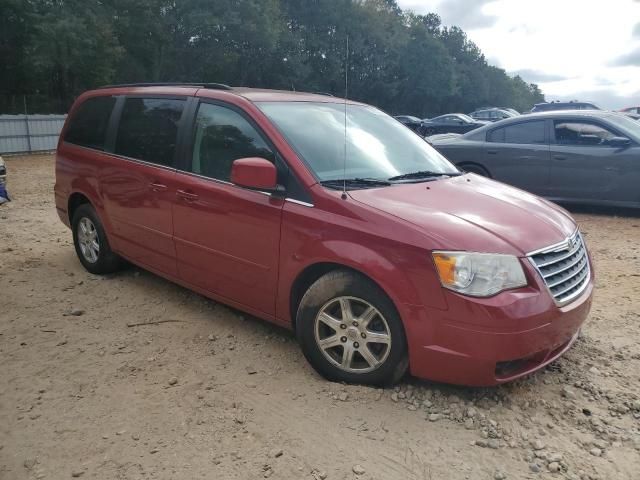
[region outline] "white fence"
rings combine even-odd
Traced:
[[[26,153],[55,150],[60,132],[66,119],[66,115],[0,115],[0,154],[7,153]]]

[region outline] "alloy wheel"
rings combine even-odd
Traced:
[[[315,338],[317,345],[327,360],[337,367],[347,372],[354,373],[365,373],[373,371],[383,364],[389,355],[392,340],[388,323],[379,310],[366,301],[355,297],[342,296],[332,299],[322,307],[316,317],[314,326]]]
[[[94,224],[88,217],[82,217],[78,223],[77,237],[81,252],[86,261],[92,263],[96,263],[98,260],[100,249],[98,233]]]

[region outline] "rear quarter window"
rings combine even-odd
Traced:
[[[114,97],[102,96],[104,97],[92,97],[83,102],[76,110],[70,120],[64,137],[64,141],[70,143],[99,150],[104,150],[106,133],[113,108],[116,102]]]

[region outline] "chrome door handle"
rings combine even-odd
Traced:
[[[160,192],[165,191],[168,189],[167,185],[155,182],[153,182],[149,184],[149,188],[153,191],[156,192]]]
[[[176,190],[176,195],[186,201],[191,202],[195,201],[199,199],[199,195],[196,194],[192,192],[190,192],[183,190]]]

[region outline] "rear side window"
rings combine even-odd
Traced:
[[[119,124],[115,149],[116,154],[165,166],[172,166],[175,154],[179,123],[185,106],[186,100],[161,98],[126,98]]]
[[[275,156],[258,132],[247,120],[234,110],[218,105],[203,103],[199,107],[196,120],[191,171],[208,177],[226,181],[230,180],[232,162],[239,158],[258,157],[263,158],[275,163]]]
[[[499,143],[504,143],[505,135],[505,128],[499,128],[497,129],[491,130],[487,135],[487,140],[488,142]]]
[[[106,133],[113,108],[116,102],[114,97],[103,96],[90,98],[83,102],[74,113],[70,120],[65,134],[64,141],[78,145],[99,150],[104,150]]]
[[[533,121],[531,122],[521,123],[493,130],[489,133],[487,138],[488,142],[518,144],[545,144],[545,121]]]

